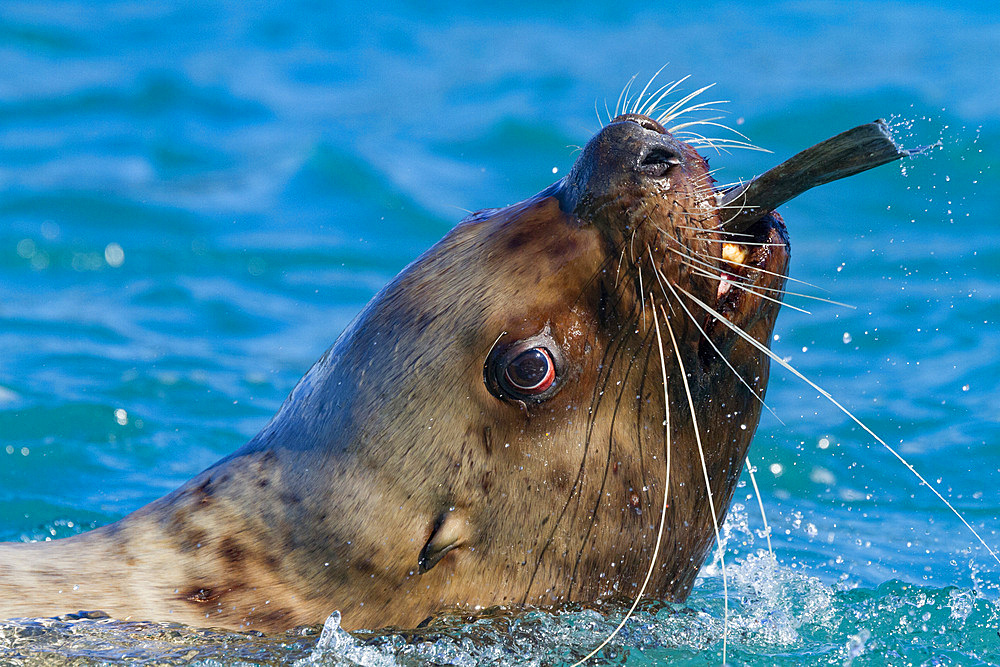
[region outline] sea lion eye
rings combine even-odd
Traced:
[[[512,387],[527,394],[538,394],[542,393],[551,387],[555,379],[555,367],[550,353],[543,347],[536,347],[523,351],[515,358],[509,362],[505,371],[505,378]]]
[[[491,351],[484,366],[484,378],[486,386],[495,397],[508,402],[524,404],[537,404],[549,399],[559,391],[563,367],[561,350],[546,330],[539,334],[503,345],[501,340]]]

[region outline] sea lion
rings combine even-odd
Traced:
[[[523,202],[470,215],[380,291],[295,387],[279,411],[255,438],[175,491],[108,526],[50,543],[0,545],[0,617],[52,615],[80,609],[101,609],[115,617],[267,631],[317,623],[339,609],[346,629],[415,625],[442,608],[518,604],[539,605],[635,594],[652,564],[648,593],[663,599],[685,599],[726,512],[761,412],[769,368],[767,356],[697,305],[697,298],[765,347],[771,338],[789,261],[788,235],[780,216],[770,212],[736,235],[725,233],[707,161],[649,117],[627,113],[612,120],[588,143],[568,176]],[[652,563],[669,464],[669,486],[659,557]]]

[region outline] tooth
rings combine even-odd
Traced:
[[[727,261],[742,265],[746,261],[748,254],[746,250],[737,244],[725,243],[722,249],[722,257]]]

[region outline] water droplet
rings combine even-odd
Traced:
[[[108,265],[114,268],[122,266],[124,259],[124,252],[121,246],[117,243],[112,242],[107,245],[104,250],[104,258]]]
[[[350,634],[341,628],[341,613],[335,610],[326,620],[322,631],[312,656],[313,660],[320,659],[324,653],[330,652],[339,653],[343,653],[345,649],[353,646],[354,641]]]
[[[57,223],[50,221],[45,221],[40,225],[40,230],[43,237],[48,240],[54,240],[59,236],[60,228]]]
[[[28,237],[18,242],[16,249],[19,256],[25,259],[31,259],[34,255],[36,251],[36,246],[34,241]]]

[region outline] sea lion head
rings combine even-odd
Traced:
[[[706,160],[648,117],[632,114],[613,119],[585,146],[569,175],[527,201],[470,215],[384,287],[297,385],[272,421],[250,443],[170,494],[117,523],[67,542],[60,569],[70,563],[87,577],[56,569],[67,583],[88,582],[78,601],[60,597],[50,604],[104,609],[112,615],[271,630],[320,621],[335,608],[342,612],[344,628],[414,625],[441,608],[553,603],[637,594],[650,567],[648,595],[675,600],[686,597],[731,499],[762,406],[769,361],[744,335],[766,347],[774,325],[789,258],[785,227],[772,213],[738,236],[726,234]],[[37,603],[42,584],[20,584],[41,570],[34,550],[29,557],[12,555],[0,585],[17,586]]]
[[[322,526],[311,521],[298,569],[335,561],[345,581],[329,587],[327,601],[351,617],[414,624],[436,606],[555,602],[634,594],[652,560],[669,460],[670,480],[663,538],[650,589],[658,597],[684,598],[715,536],[712,518],[722,521],[760,414],[769,369],[767,359],[719,318],[767,346],[773,328],[789,256],[785,227],[774,213],[737,238],[724,234],[707,161],[648,117],[628,114],[614,119],[586,145],[568,176],[525,202],[472,214],[382,290],[298,386],[270,426],[248,447],[312,462],[294,485],[313,508],[305,516],[327,516]],[[361,578],[365,592],[349,589]],[[288,535],[304,530],[299,519]]]

